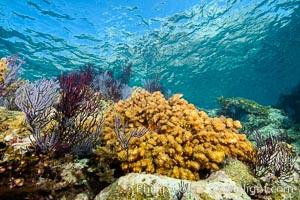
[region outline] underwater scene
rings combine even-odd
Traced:
[[[0,200],[28,200],[201,200],[300,199],[300,0],[131,0],[118,1],[114,0],[68,0],[0,0]]]

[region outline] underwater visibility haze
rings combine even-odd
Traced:
[[[45,0],[1,0],[0,5],[1,10],[0,19],[0,58],[20,52],[26,59],[23,69],[23,77],[34,80],[43,76],[49,77],[56,76],[63,72],[78,68],[83,65],[89,63],[101,68],[117,70],[131,62],[133,74],[130,84],[140,86],[142,81],[152,76],[159,75],[162,79],[163,85],[174,93],[182,93],[187,100],[202,108],[211,108],[217,105],[216,99],[221,96],[228,97],[242,97],[250,99],[264,105],[271,105],[276,103],[280,94],[289,92],[300,80],[300,0],[251,0],[239,1],[229,0],[225,1],[191,0],[141,1],[137,0],[118,1],[96,0],[87,1],[79,0],[64,1],[58,0],[51,1]]]

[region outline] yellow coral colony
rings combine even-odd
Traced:
[[[4,56],[2,59],[1,57],[0,64],[0,83],[3,83],[4,81],[4,76],[7,74],[8,70],[8,65],[7,60]]]
[[[209,169],[218,170],[223,161],[227,157],[234,157],[243,160],[248,160],[250,154],[253,150],[252,144],[246,139],[245,135],[237,133],[241,126],[240,121],[234,121],[230,118],[221,117],[219,118],[209,118],[205,112],[197,110],[194,105],[190,104],[179,95],[175,95],[167,101],[159,91],[151,94],[144,90],[134,92],[131,97],[125,101],[120,101],[112,108],[106,112],[106,122],[103,130],[105,135],[104,140],[105,148],[116,150],[123,170],[134,172],[140,172],[157,173],[177,178],[193,180],[199,180],[199,170],[204,169]],[[121,148],[117,139],[114,133],[114,115],[120,116],[123,122],[128,121],[126,132],[131,132],[134,128],[145,127],[152,130],[141,138],[133,138],[130,142],[129,155],[127,164],[126,153]]]

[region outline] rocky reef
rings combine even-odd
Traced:
[[[220,108],[209,113],[213,116],[223,115],[240,121],[243,125],[242,132],[246,134],[249,140],[255,143],[255,138],[253,134],[255,131],[259,131],[265,139],[269,135],[278,136],[285,142],[292,144],[296,147],[299,155],[300,153],[300,139],[299,135],[300,129],[299,130],[300,125],[293,120],[285,111],[274,107],[268,106],[264,106],[257,103],[248,99],[237,97],[227,98],[221,97],[217,99],[220,104]]]
[[[150,200],[159,199],[163,200],[176,199],[200,199],[206,200],[221,199],[231,199],[242,200],[251,199],[246,193],[241,186],[239,186],[233,181],[222,171],[217,171],[208,178],[206,180],[194,181],[181,180],[161,175],[131,173],[124,176],[119,179],[96,196],[95,200],[118,199],[125,199]]]
[[[95,200],[132,199],[136,199],[141,200],[146,199],[150,200],[159,199],[165,200],[174,199],[178,200],[179,199],[185,200],[190,199],[199,200],[228,199],[299,199],[299,177],[295,179],[294,184],[284,185],[267,185],[259,179],[255,178],[249,170],[247,165],[237,160],[230,159],[225,167],[212,173],[208,178],[196,181],[181,180],[157,174],[135,173],[130,173],[121,177],[113,183],[101,191],[95,198]]]
[[[84,199],[241,199],[271,199],[299,198],[299,160],[295,148],[286,141],[282,141],[279,133],[283,130],[293,131],[297,141],[298,129],[294,126],[288,129],[284,125],[287,119],[280,110],[262,106],[252,101],[240,98],[220,99],[224,109],[212,116],[190,104],[179,93],[167,98],[159,91],[151,93],[141,88],[135,88],[128,99],[119,100],[127,82],[118,84],[117,80],[108,82],[104,80],[104,74],[99,75],[107,85],[99,91],[94,85],[93,70],[91,66],[84,66],[81,70],[60,76],[59,80],[43,78],[32,83],[28,81],[21,81],[15,76],[23,61],[14,56],[0,61],[0,85],[2,100],[7,100],[9,106],[0,108],[0,199]],[[269,131],[278,131],[275,135],[264,134]],[[110,91],[110,85],[121,86],[114,88],[114,92]],[[14,111],[10,108],[16,108],[23,111]],[[255,129],[257,134],[248,134]],[[106,78],[111,81],[112,76]]]

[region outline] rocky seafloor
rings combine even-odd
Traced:
[[[266,176],[256,177],[250,169],[248,165],[236,159],[228,158],[222,161],[223,163],[219,170],[212,170],[199,180],[195,181],[174,178],[156,173],[151,174],[144,172],[138,173],[126,172],[119,167],[112,164],[106,170],[105,166],[98,163],[100,159],[96,156],[90,156],[86,158],[67,154],[62,157],[49,154],[38,154],[32,147],[32,142],[28,128],[24,123],[25,117],[24,113],[17,111],[11,111],[1,106],[0,115],[0,150],[1,154],[0,169],[0,195],[1,199],[94,199],[98,200],[111,199],[113,200],[118,199],[299,199],[299,173],[300,175],[299,159],[295,162],[291,172],[287,173],[288,178],[273,174],[268,173]],[[271,109],[269,113],[263,117],[257,117],[258,122],[255,121],[254,115],[245,122],[244,128],[250,128],[252,123],[262,123],[264,119],[266,126],[261,126],[260,131],[273,132],[285,128],[281,124],[285,121],[284,117],[279,110]],[[292,127],[286,130],[290,137],[296,137],[296,127]],[[294,145],[297,145],[299,141],[293,140]],[[211,116],[216,115],[216,112],[210,112]]]

